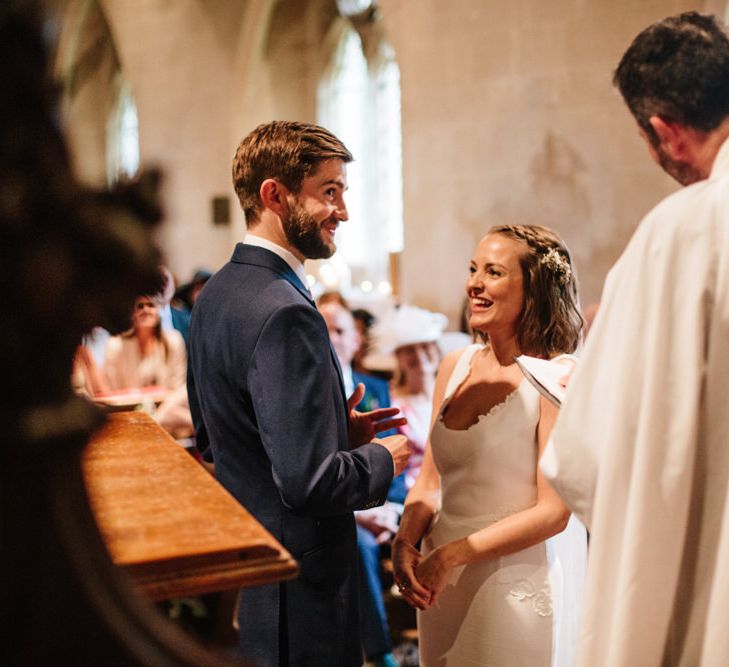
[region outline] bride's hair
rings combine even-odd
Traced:
[[[523,276],[524,306],[517,329],[517,340],[523,353],[550,359],[560,354],[574,352],[580,342],[583,319],[580,313],[576,278],[569,251],[563,241],[553,230],[543,226],[514,224],[494,226],[486,234],[498,234],[521,242],[527,248],[520,258]]]

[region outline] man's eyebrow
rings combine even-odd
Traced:
[[[345,186],[342,180],[337,178],[333,178],[327,180],[322,183],[322,187],[326,185],[338,185],[336,186],[343,188],[341,189],[347,190],[349,186]]]

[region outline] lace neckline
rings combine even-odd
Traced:
[[[495,404],[485,413],[477,415],[477,419],[467,427],[462,429],[449,428],[445,422],[444,415],[452,399],[457,393],[470,376],[472,371],[472,362],[475,355],[480,349],[484,349],[484,346],[480,346],[472,352],[468,361],[468,365],[465,373],[456,386],[445,398],[440,408],[437,421],[447,430],[453,432],[467,432],[473,429],[479,425],[484,421],[492,418],[504,411],[519,393],[527,378],[523,377],[512,391],[508,393],[503,400]]]

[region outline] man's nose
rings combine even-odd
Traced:
[[[343,198],[340,198],[336,205],[335,215],[339,221],[348,221],[348,213],[347,209],[346,204]]]

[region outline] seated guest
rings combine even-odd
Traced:
[[[367,370],[364,365],[363,361],[370,351],[370,330],[375,322],[375,316],[366,309],[360,308],[352,310],[352,314],[361,342],[359,347],[352,361],[352,367],[354,371],[367,374]]]
[[[179,444],[189,450],[191,454],[196,455],[193,450],[194,442],[194,427],[191,415],[186,384],[182,384],[168,394],[151,415],[155,420],[161,426],[177,440]]]
[[[316,300],[318,310],[319,309],[326,304],[332,302],[337,303],[343,306],[351,312],[351,310],[347,301],[339,291],[325,291]]]
[[[179,331],[183,338],[185,343],[186,349],[189,344],[189,332],[191,315],[188,307],[179,307],[172,302],[176,296],[175,285],[175,278],[169,269],[164,266],[160,266],[160,272],[162,276],[163,284],[161,291],[154,298],[158,306],[161,322],[162,331],[167,331],[173,329]]]
[[[105,354],[104,372],[110,390],[157,386],[175,389],[184,384],[186,377],[186,357],[185,346],[182,336],[175,330],[162,331],[158,303],[151,296],[142,296],[136,300],[132,317],[132,328],[120,335],[111,337],[107,342]]]
[[[174,293],[174,305],[189,312],[191,311],[200,292],[210,278],[212,277],[213,273],[206,269],[197,269],[194,273],[190,281],[178,287]]]
[[[387,506],[355,512],[360,572],[360,619],[362,647],[368,661],[379,667],[393,667],[397,665],[391,652],[392,644],[387,621],[380,577],[380,556],[379,545],[390,538],[397,529],[398,513]],[[350,397],[359,383],[365,385],[365,394],[362,400],[355,408],[360,411],[368,411],[389,406],[390,402],[387,381],[353,371],[351,366],[352,360],[361,342],[353,317],[344,300],[327,295],[326,299],[318,301],[318,308],[327,325],[332,346],[337,355],[343,375],[346,396]],[[388,431],[377,435],[381,437],[392,433]]]
[[[351,312],[344,300],[338,301],[333,299],[328,292],[325,301],[318,300],[318,307],[327,324],[331,342],[339,360],[343,376],[346,395],[350,397],[358,383],[365,384],[365,395],[361,402],[356,409],[360,411],[366,411],[389,406],[390,402],[389,390],[387,382],[374,376],[354,371],[352,367],[352,361],[362,343],[362,339],[358,330]]]
[[[97,365],[91,350],[82,344],[77,347],[73,362],[71,383],[74,391],[79,394],[92,398],[98,394],[108,391],[108,388],[105,377]]]
[[[385,315],[373,328],[373,336],[377,352],[364,360],[366,365],[396,369],[390,389],[392,405],[397,406],[408,420],[407,424],[398,430],[408,438],[412,456],[404,473],[394,480],[388,496],[389,501],[404,503],[407,492],[413,485],[420,469],[430,428],[433,392],[436,373],[442,357],[438,342],[448,321],[444,315],[408,305],[403,305]]]

